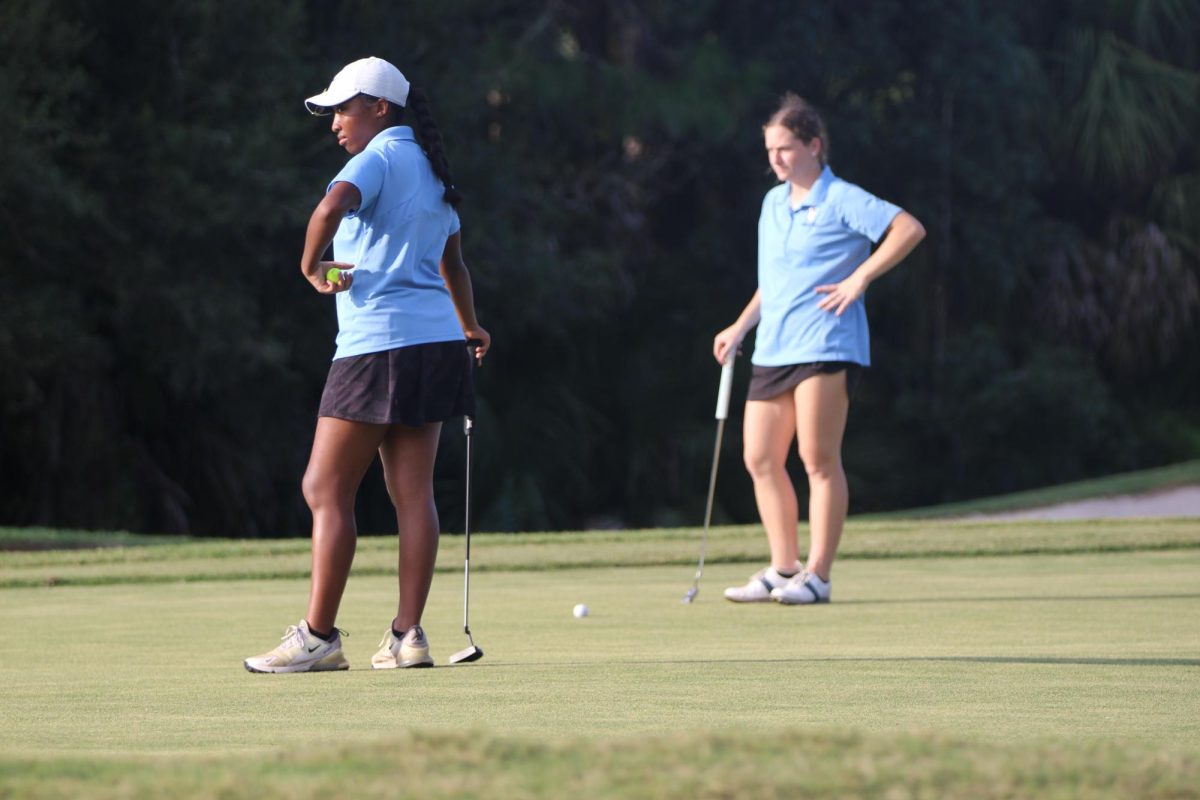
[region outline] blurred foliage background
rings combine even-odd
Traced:
[[[400,4],[375,0],[195,1],[0,0],[0,270],[8,297],[0,313],[0,523],[251,537],[306,535],[310,522],[299,489],[336,325],[332,305],[297,274],[305,222],[344,157],[327,128],[301,105],[346,62],[370,54],[390,59],[430,93],[466,203],[461,210],[481,321],[495,336],[495,351],[479,372],[475,527],[509,530],[696,524],[703,516],[719,369],[710,356],[712,334],[732,321],[755,289],[755,226],[762,195],[770,186],[760,129],[783,91],[798,91],[825,112],[836,173],[913,212],[928,228],[927,241],[868,294],[875,361],[855,399],[844,451],[854,514],[1006,492],[1200,456],[1200,118],[1200,6],[1191,0],[1048,0],[1036,4],[957,0],[814,0],[808,3],[700,0],[457,0]],[[751,485],[740,465],[739,411],[725,439],[716,520],[755,521]],[[463,449],[459,425],[447,424],[436,479],[444,530],[461,526]],[[359,494],[360,529],[383,532],[395,525],[377,472]]]

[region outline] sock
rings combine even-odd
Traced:
[[[407,631],[401,632],[403,631],[397,631],[393,625],[391,629],[394,636],[398,639],[403,639]]]
[[[795,576],[799,572],[792,570],[794,571],[782,571],[776,569],[777,574],[778,574],[782,577],[790,579]]]
[[[311,624],[309,627],[309,633],[317,638],[327,642],[332,641],[335,635],[336,629],[332,630],[329,632],[321,632],[311,627]]]

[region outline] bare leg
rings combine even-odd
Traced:
[[[848,488],[841,458],[841,447],[848,414],[849,400],[846,388],[846,375],[845,371],[828,374],[817,374],[798,385],[795,391],[796,421],[800,455],[807,472],[810,490],[809,514],[810,546],[806,568],[825,581],[829,578],[848,510]]]
[[[333,629],[355,551],[357,533],[354,512],[355,496],[364,475],[374,457],[387,426],[354,422],[328,417],[319,417],[309,463],[302,482],[303,493],[313,516],[311,585],[307,619],[310,628],[325,632]]]
[[[433,491],[433,472],[441,427],[440,421],[417,428],[400,425],[391,426],[380,448],[386,484],[396,510],[399,533],[399,597],[397,614],[393,622],[394,629],[402,632],[421,621],[431,584],[438,548],[440,529]]]
[[[795,412],[793,397],[787,393],[765,401],[747,401],[744,415],[744,462],[753,482],[757,506],[768,537],[772,566],[786,572],[794,568],[797,557],[798,502],[794,487],[785,467],[795,430]]]

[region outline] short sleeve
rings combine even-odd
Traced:
[[[454,235],[460,232],[461,228],[461,223],[460,218],[456,210],[451,207],[451,217],[449,231],[449,235]]]
[[[378,197],[383,187],[387,167],[387,163],[383,154],[371,147],[350,159],[338,174],[330,183],[327,192],[336,182],[349,182],[360,191],[361,201],[359,208],[352,211],[350,217],[370,207]]]
[[[903,210],[899,207],[883,200],[852,184],[846,184],[844,193],[840,203],[842,219],[849,228],[877,243],[887,230],[894,218]]]

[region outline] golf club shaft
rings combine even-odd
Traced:
[[[471,444],[474,422],[472,416],[464,416],[464,431],[466,439],[466,468],[465,491],[464,520],[465,548],[464,575],[464,631],[470,640],[469,621],[469,573],[470,551],[470,518],[471,496]]]
[[[471,527],[470,519],[472,494],[471,489],[472,465],[472,437],[474,426],[474,416],[464,415],[463,427],[465,438],[465,487],[464,510],[464,546],[465,550],[464,569],[464,581],[463,628],[472,649],[475,647],[469,626],[470,545]],[[467,344],[472,372],[476,364],[475,349],[483,343],[477,339],[469,339]],[[479,651],[476,657],[483,654]]]
[[[705,559],[707,539],[710,526],[719,462],[719,458],[725,420],[721,418],[718,422],[706,506],[700,556],[694,583],[698,588],[698,583],[702,575]]]
[[[471,519],[472,436],[474,427],[474,416],[465,413],[463,421],[463,429],[465,437],[465,488],[464,511],[464,551],[463,628],[469,644],[467,648],[452,655],[449,660],[451,664],[468,663],[479,660],[483,655],[483,651],[475,645],[469,626],[470,549]],[[468,340],[472,373],[477,362],[474,351],[483,343],[478,340]]]
[[[710,527],[724,426],[727,418],[732,386],[734,367],[737,352],[734,348],[728,354],[722,368],[715,414],[718,423],[709,483],[699,561],[692,589],[688,596],[693,598],[698,591],[698,585],[703,573],[708,535]]]

